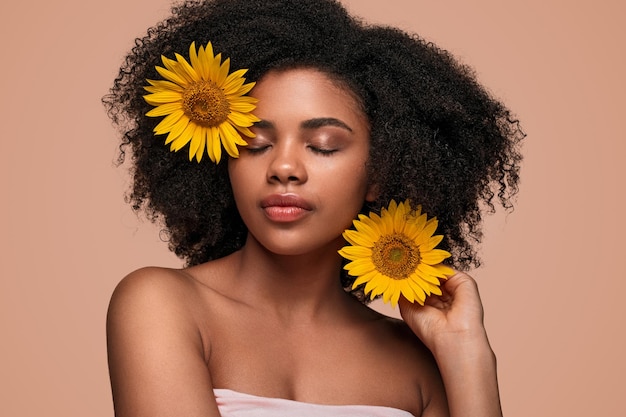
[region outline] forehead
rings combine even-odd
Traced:
[[[255,114],[262,119],[275,117],[279,114],[283,116],[302,117],[343,117],[367,122],[367,118],[358,99],[346,84],[319,70],[310,68],[299,68],[276,71],[270,71],[259,80],[250,95],[259,100]]]

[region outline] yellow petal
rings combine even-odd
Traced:
[[[200,79],[204,79],[203,76],[203,63],[198,57],[195,46],[195,42],[192,42],[189,49],[190,64],[194,69],[199,80]]]
[[[180,66],[179,74],[184,77],[190,83],[191,83],[200,79],[199,75],[197,73],[187,61],[186,59],[179,54],[175,54],[175,55]]]
[[[419,235],[414,241],[419,244],[426,242],[432,237],[435,232],[438,225],[438,222],[435,216],[429,220],[425,224],[424,228]]]
[[[396,232],[401,233],[403,232],[405,223],[407,218],[404,208],[404,204],[400,203],[396,210],[389,214],[393,214],[392,218],[393,224],[393,230]],[[396,202],[392,200],[394,203]]]
[[[237,138],[240,138],[239,133],[233,127],[230,123],[224,122],[219,125],[218,128],[220,132],[222,143],[224,147],[227,152],[231,157],[236,158],[239,156],[239,151],[235,144]]]
[[[433,295],[442,295],[442,292],[440,286],[436,286],[429,283],[428,284],[430,287],[430,294]]]
[[[388,303],[393,295],[394,291],[396,290],[395,285],[393,281],[389,281],[389,284],[387,289],[382,293],[384,303]]]
[[[376,271],[371,271],[367,273],[357,277],[353,283],[352,285],[352,289],[354,289],[363,284],[375,278],[379,273]]]
[[[168,104],[163,104],[156,107],[146,113],[146,116],[153,117],[165,116],[174,112],[181,109],[180,103],[166,103]]]
[[[254,104],[258,103],[258,99],[254,98],[254,97],[242,95],[243,96],[233,96],[231,99],[229,96],[229,101],[231,101],[231,103],[245,103]]]
[[[411,222],[412,227],[410,228],[410,232],[407,232],[407,236],[411,239],[415,241],[420,235],[424,228],[426,224],[427,220],[427,214],[422,214],[418,216],[413,218]]]
[[[178,65],[177,61],[170,59],[163,55],[161,55],[161,59],[165,69],[176,73],[178,68]]]
[[[431,250],[437,246],[443,239],[444,235],[435,235],[430,238],[427,242],[420,245],[420,249],[422,252],[426,252]]]
[[[221,87],[223,86],[227,78],[230,67],[230,58],[228,58],[224,60],[224,61],[221,65],[218,72],[217,77],[215,80],[216,84]]]
[[[389,204],[387,210],[391,215],[395,214],[395,212],[397,209],[398,205],[395,199],[392,199]]]
[[[157,106],[161,104],[176,102],[182,101],[182,94],[176,91],[166,90],[167,91],[162,91],[148,95],[144,96],[145,101],[152,105]]]
[[[437,295],[441,295],[441,290],[439,284],[433,284],[427,281],[421,280],[420,281],[416,283],[422,288],[427,296],[433,294]]]
[[[362,234],[365,238],[372,242],[376,242],[380,237],[380,234],[375,230],[374,230],[366,224],[362,222],[356,221],[353,222],[353,223],[358,232],[358,233]]]
[[[433,275],[425,273],[418,268],[411,276],[412,279],[419,284],[422,288],[426,288],[428,287],[422,285],[422,283],[429,283],[436,286],[439,286],[440,284],[439,278]]]
[[[418,283],[411,279],[407,281],[413,290],[415,295],[415,299],[417,300],[419,304],[423,305],[426,298],[426,295],[423,289],[422,289]]]
[[[200,163],[203,157],[205,151],[206,145],[206,139],[205,137],[206,133],[206,129],[203,130],[201,144],[197,151],[195,156],[198,163]]]
[[[370,294],[370,297],[373,298],[381,294],[386,291],[390,284],[390,279],[386,277],[381,274],[377,274],[376,276],[369,281],[366,285],[364,289],[365,294]]]
[[[449,277],[453,276],[456,272],[451,268],[446,265],[440,264],[438,265],[434,265],[433,267],[439,271],[443,276],[440,277],[446,279]]]
[[[369,258],[371,257],[372,253],[371,249],[366,247],[360,246],[344,246],[340,251],[341,255],[350,259]]]
[[[238,112],[232,111],[227,116],[229,120],[233,122],[234,125],[237,125],[243,127],[248,127],[253,125],[254,124],[248,116]]]
[[[246,94],[254,87],[256,83],[255,82],[251,82],[246,84],[245,84],[238,89],[237,94],[242,95]]]
[[[214,137],[214,134],[216,134],[217,130],[213,128],[208,128],[206,134],[207,134],[206,141],[206,147],[207,153],[211,161],[215,162],[214,143],[216,141],[220,142],[218,137]]]
[[[144,90],[145,90],[151,93],[156,93],[164,91],[175,91],[181,93],[184,91],[184,88],[173,83],[169,81],[162,80],[160,81],[161,85],[144,86]],[[152,82],[156,84],[158,82]]]
[[[344,269],[348,270],[350,275],[359,276],[375,270],[375,266],[370,259],[360,259],[351,262],[346,265]]]
[[[162,80],[152,80],[148,79],[147,81],[151,86],[143,87],[148,91],[152,91],[147,88],[161,90],[171,90],[180,92],[184,92],[184,88],[179,85],[174,83],[170,81]]]
[[[374,213],[370,213],[370,217],[361,214],[360,213],[358,217],[360,222],[371,228],[374,232],[376,236],[379,236],[383,234],[383,232],[380,228],[380,217],[379,217]]]
[[[179,151],[183,147],[191,140],[193,133],[195,129],[195,123],[189,123],[185,129],[178,138],[175,139],[171,144],[171,149],[175,151]]]
[[[209,79],[217,83],[217,81],[219,77],[221,65],[221,54],[217,54],[219,55],[213,57],[209,60],[207,61],[209,64]]]
[[[218,129],[212,126],[210,130],[211,132],[212,142],[210,145],[212,149],[212,153],[214,157],[213,161],[217,163],[221,160],[221,156],[222,152],[220,133]],[[209,146],[209,144],[206,145]]]
[[[423,252],[421,251],[422,247],[420,247],[420,255],[421,261],[427,264],[431,265],[435,265],[440,263],[451,256],[449,252],[442,250],[438,249],[434,249],[429,251]]]
[[[356,231],[352,230],[346,230],[343,234],[344,238],[353,245],[358,246],[373,247],[374,243],[371,239],[369,239],[364,235]]]
[[[198,70],[200,77],[204,80],[210,80],[210,72],[211,64],[213,59],[212,54],[212,47],[211,50],[211,56],[208,55],[204,47],[200,46],[198,53],[198,59],[199,63]],[[210,41],[206,49],[211,47]]]
[[[170,131],[175,124],[183,117],[184,113],[181,109],[168,115],[160,121],[154,129],[155,134],[164,134]]]
[[[392,307],[396,309],[401,293],[399,289],[398,289],[394,291],[390,298],[390,302]]]
[[[439,269],[430,265],[424,263],[420,263],[417,268],[417,270],[421,272],[425,275],[436,277],[445,277],[445,274]]]
[[[394,232],[393,216],[390,212],[383,208],[381,211],[380,221],[379,228],[381,234],[393,234]],[[394,212],[395,214],[395,209]]]
[[[227,95],[230,94],[237,94],[239,89],[242,87],[245,82],[245,78],[242,78],[243,74],[247,73],[247,69],[240,69],[228,75],[222,87],[224,91]]]
[[[160,75],[168,80],[173,82],[182,86],[184,86],[188,85],[188,83],[185,79],[185,78],[174,72],[158,66],[155,68]]]
[[[192,135],[189,151],[189,160],[191,161],[197,154],[199,148],[204,149],[203,143],[203,138],[202,131],[204,128],[196,124],[194,131]]]
[[[166,145],[178,138],[185,130],[190,123],[189,119],[185,116],[180,119],[171,129],[165,142]]]
[[[244,113],[248,113],[252,111],[256,108],[256,105],[246,102],[235,102],[234,100],[230,102],[230,110],[233,111]],[[253,117],[251,117],[250,120],[253,124]]]
[[[249,119],[247,120],[253,124],[260,121],[260,119],[252,113],[239,112],[243,115]],[[234,110],[232,111],[237,111],[235,110]],[[245,127],[247,127],[246,125]]]
[[[399,283],[401,293],[409,302],[413,303],[416,299],[416,294],[409,282],[409,280],[404,280]]]
[[[254,138],[256,136],[255,135],[251,130],[246,127],[238,126],[236,126],[237,130],[241,133],[240,134],[250,138]],[[249,144],[242,138],[241,137],[241,141],[237,141],[237,145],[238,144],[242,146],[246,146]]]

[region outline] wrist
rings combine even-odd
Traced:
[[[497,376],[497,366],[495,354],[491,348],[485,333],[481,334],[459,335],[454,339],[442,339],[434,354],[446,391],[451,416],[502,416],[500,403]]]
[[[484,328],[473,330],[467,330],[456,332],[450,332],[438,335],[430,348],[437,361],[451,362],[480,359],[484,360],[491,358],[496,359],[490,345]]]

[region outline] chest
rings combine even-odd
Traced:
[[[267,397],[287,398],[305,402],[325,404],[360,404],[388,406],[412,411],[414,415],[419,415],[422,403],[419,384],[414,363],[390,335],[385,335],[374,326],[330,326],[319,328],[304,326],[280,326],[258,317],[241,321],[234,319],[224,321],[210,330],[211,345],[208,363],[214,387],[219,388],[228,388]]]

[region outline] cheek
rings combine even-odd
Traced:
[[[260,167],[254,164],[254,160],[247,156],[241,156],[238,158],[229,158],[228,165],[228,170],[231,183],[235,182],[242,182],[249,181],[251,178],[258,177],[258,174]]]
[[[366,166],[366,159],[364,158],[356,162],[344,164],[340,169],[333,173],[332,177],[329,181],[329,185],[333,184],[336,189],[337,195],[344,196],[345,199],[351,200],[351,204],[360,211],[363,201],[367,198],[368,178]]]
[[[355,188],[359,190],[364,192],[367,187],[368,181],[368,177],[367,166],[368,156],[369,155],[365,154],[356,162],[352,164],[348,169],[348,173],[354,180],[352,184]]]

